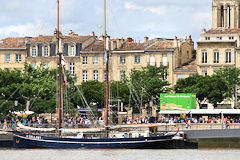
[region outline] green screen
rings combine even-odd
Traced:
[[[179,93],[175,94],[160,94],[160,109],[163,110],[183,110],[196,109],[196,94],[188,93]]]

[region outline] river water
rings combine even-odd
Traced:
[[[79,149],[73,150],[57,150],[31,149],[27,150],[9,149],[0,149],[0,160],[226,160],[230,160],[239,159],[240,155],[240,150],[182,150],[108,150],[110,149],[102,150]]]

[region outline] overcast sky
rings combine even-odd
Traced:
[[[131,37],[138,41],[142,41],[145,36],[152,38],[162,37],[165,38],[173,38],[175,35],[182,38],[191,34],[195,42],[198,38],[202,28],[211,28],[211,6],[212,0],[107,0],[107,8],[108,22],[107,26],[109,35],[114,38]],[[24,36],[52,35],[57,22],[57,0],[0,0],[0,38]],[[61,15],[61,31],[66,35],[70,29],[80,35],[90,35],[93,30],[99,36],[103,31],[103,4],[104,0],[60,0],[61,5],[60,9]]]

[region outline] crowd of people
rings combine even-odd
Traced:
[[[202,123],[213,124],[223,124],[240,123],[240,117],[236,117],[226,116],[222,118],[219,116],[197,116],[193,117],[187,116],[175,116],[163,115],[159,115],[158,118],[144,117],[137,117],[125,116],[117,123],[127,125],[132,124],[140,124],[157,123],[168,124],[173,125],[177,123],[186,124],[186,128],[192,124]],[[44,117],[38,117],[34,116],[32,117],[28,117],[24,119],[20,118],[6,118],[2,117],[0,123],[1,128],[3,129],[14,128],[18,122],[20,122],[25,125],[32,126],[37,125],[35,126],[48,127],[55,127],[57,122],[56,120],[51,120]],[[66,116],[64,117],[63,126],[61,127],[68,128],[90,128],[94,127],[95,128],[100,127],[105,125],[104,122],[103,118],[101,116],[97,117],[93,117],[85,115],[79,115],[74,117]]]

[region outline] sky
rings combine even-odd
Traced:
[[[196,42],[199,37],[202,29],[203,28],[211,29],[211,8],[212,0],[107,0],[107,30],[109,35],[113,38],[131,37],[138,42],[143,41],[145,36],[151,38],[174,38],[174,36],[181,38],[191,35]],[[57,0],[0,0],[0,39],[7,37],[31,36],[44,35],[52,35],[57,25]],[[68,35],[70,29],[71,30],[80,35],[90,35],[94,31],[98,36],[103,33],[104,15],[103,5],[104,0],[60,0],[60,20],[61,30],[64,35]]]

